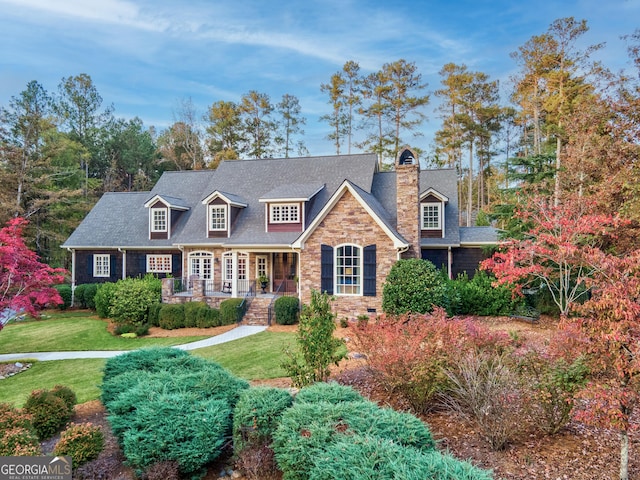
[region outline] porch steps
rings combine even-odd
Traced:
[[[268,307],[272,299],[273,298],[256,296],[252,301],[241,322],[242,325],[268,325]]]

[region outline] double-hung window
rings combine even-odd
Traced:
[[[424,230],[439,230],[442,228],[441,215],[441,203],[422,203],[421,206],[421,228]]]
[[[271,204],[270,207],[270,223],[299,223],[300,219],[299,210],[299,204]]]
[[[210,231],[223,231],[227,230],[227,207],[223,205],[209,205],[209,211]]]
[[[93,277],[110,277],[110,254],[95,254],[93,257]]]

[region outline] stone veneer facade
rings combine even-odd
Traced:
[[[420,210],[419,203],[419,165],[416,157],[415,164],[408,164],[400,165],[396,160],[395,170],[396,170],[397,210],[397,230],[410,245],[409,249],[402,254],[402,258],[420,258],[420,223],[419,214]]]
[[[363,314],[371,317],[382,313],[382,279],[386,278],[392,266],[397,260],[398,254],[393,242],[357,200],[348,190],[341,198],[306,241],[303,249],[300,253],[300,263],[303,267],[300,276],[300,297],[302,303],[309,304],[312,290],[319,290],[321,277],[321,245],[325,244],[334,247],[348,242],[363,247],[375,244],[377,265],[376,270],[376,296],[362,296],[336,295],[333,307],[338,319],[345,317],[354,319]]]

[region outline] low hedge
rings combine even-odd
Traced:
[[[364,399],[358,392],[351,387],[338,384],[337,382],[320,382],[304,388],[299,391],[295,398],[296,403],[303,403],[301,402],[312,403],[325,402],[334,404],[342,402],[360,401]]]
[[[234,410],[233,421],[233,432],[234,450],[237,455],[247,446],[269,445],[282,413],[293,404],[293,398],[288,391],[272,387],[254,387],[242,392]]]
[[[62,304],[58,305],[58,309],[59,308],[63,310],[68,308],[71,306],[72,294],[72,289],[70,285],[64,284],[58,284],[53,286],[58,292],[63,302]]]
[[[165,304],[160,310],[158,323],[160,328],[171,330],[185,327],[185,309],[183,304]]]
[[[220,325],[230,325],[238,322],[238,308],[244,299],[238,298],[233,298],[231,299],[226,299],[220,303]]]
[[[275,318],[277,324],[284,325],[292,325],[298,322],[300,307],[299,300],[297,297],[284,296],[277,298],[274,304]]]

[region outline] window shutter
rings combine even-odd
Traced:
[[[140,253],[138,259],[139,264],[138,267],[138,274],[142,274],[142,275],[146,274],[146,266],[147,268],[146,261],[146,254],[142,253]]]
[[[117,255],[113,254],[115,255],[109,255],[110,263],[110,278],[114,278],[116,279],[118,278],[117,273]]]
[[[172,275],[175,277],[180,277],[181,275],[181,266],[182,268],[181,259],[181,255],[179,254],[173,254],[172,257]]]
[[[86,258],[87,258],[87,262],[86,266],[87,270],[87,275],[89,278],[93,277],[93,266],[94,258],[93,254],[88,254]]]
[[[321,293],[327,292],[329,295],[333,295],[333,262],[334,250],[332,246],[321,244]]]
[[[376,296],[376,244],[364,247],[363,252],[363,296]]]

